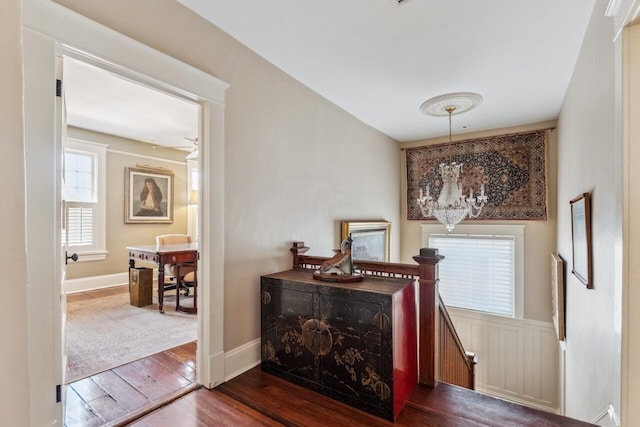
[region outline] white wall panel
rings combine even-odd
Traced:
[[[466,350],[476,353],[479,359],[476,369],[476,387],[478,391],[548,411],[558,412],[558,343],[553,324],[531,320],[505,318],[452,308],[448,308],[457,331]]]

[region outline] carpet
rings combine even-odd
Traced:
[[[130,305],[128,293],[72,302],[67,305],[66,332],[67,350],[67,382],[71,382],[139,359],[167,349],[197,340],[197,316],[175,311],[175,295],[165,296],[164,302],[165,314],[159,314],[157,304],[157,298],[154,294],[154,303],[145,307],[137,307]],[[181,297],[181,304],[191,306],[190,298]]]
[[[545,155],[546,149],[545,130],[514,134],[406,149],[407,175],[407,215],[409,220],[424,220],[416,202],[420,188],[425,189],[428,183],[432,195],[437,199],[442,187],[442,182],[439,167],[440,163],[463,163],[460,181],[465,195],[472,186],[474,194],[479,194],[481,184],[485,185],[488,202],[478,219],[495,220],[546,220],[546,184]]]

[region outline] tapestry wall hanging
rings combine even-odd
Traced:
[[[478,139],[406,149],[407,181],[407,214],[409,220],[425,220],[416,201],[419,196],[419,190],[429,184],[431,193],[437,199],[442,185],[439,167],[441,163],[464,163],[460,177],[463,194],[467,194],[472,186],[474,194],[479,194],[481,184],[484,184],[488,202],[478,219],[493,220],[546,220],[546,211],[545,130]]]

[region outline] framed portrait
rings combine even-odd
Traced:
[[[572,273],[589,289],[593,289],[592,265],[591,224],[590,193],[584,193],[571,201],[572,247]]]
[[[126,167],[125,172],[125,223],[173,223],[174,174],[170,170]]]
[[[391,223],[383,220],[371,221],[351,221],[343,220],[341,223],[341,241],[351,234],[353,240],[352,245],[352,256],[354,260],[371,261],[389,262],[390,256],[390,231]]]
[[[552,305],[552,317],[555,329],[559,340],[564,342],[565,336],[565,304],[564,299],[565,293],[564,284],[565,264],[563,259],[556,253],[551,253],[551,283]]]

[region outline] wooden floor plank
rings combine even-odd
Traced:
[[[113,369],[112,371],[122,378],[150,400],[153,401],[159,399],[166,393],[161,388],[156,380],[150,377],[131,364],[127,364]]]
[[[198,411],[207,417],[200,420],[212,419],[225,425],[255,425],[276,427],[284,425],[283,424],[228,396],[215,390],[200,389],[198,392],[188,396],[176,403],[188,408]]]
[[[92,376],[92,380],[106,391],[110,395],[124,407],[131,411],[135,410],[145,405],[149,404],[151,400],[134,388],[134,387],[112,371],[111,370]]]
[[[176,359],[169,354],[165,353],[159,353],[152,356],[154,360],[171,370],[177,374],[192,382],[196,382],[196,372],[195,368]]]
[[[66,392],[66,403],[65,426],[70,427],[96,427],[104,424],[104,420],[94,413],[90,408],[76,392],[75,390],[68,388]]]
[[[78,395],[82,396],[82,398],[85,402],[89,402],[95,399],[108,394],[105,390],[97,384],[95,382],[91,377],[90,377],[77,381],[69,386],[74,389]]]
[[[121,417],[129,411],[109,395],[105,395],[95,399],[88,403],[94,412],[107,422],[112,421]]]
[[[181,362],[186,363],[195,363],[195,352],[190,351],[188,347],[180,346],[167,350],[166,352],[173,357]]]
[[[188,385],[192,382],[173,371],[150,356],[133,362],[132,365],[138,368],[142,372],[153,379],[163,388],[169,393],[173,392]]]

